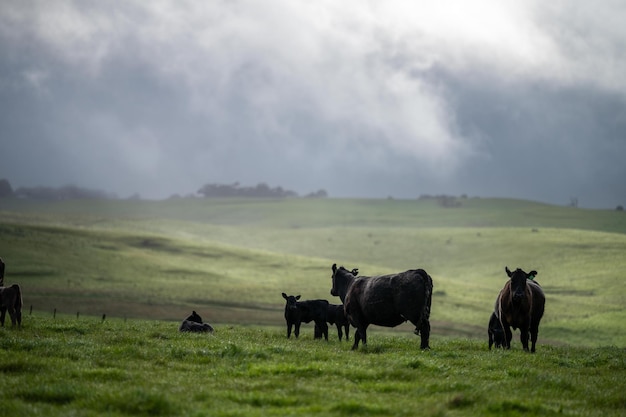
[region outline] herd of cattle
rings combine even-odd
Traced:
[[[364,346],[367,342],[367,328],[372,324],[387,327],[394,327],[407,321],[411,322],[415,327],[414,333],[421,336],[421,349],[429,349],[430,316],[433,288],[432,278],[424,269],[410,270],[400,273],[370,277],[358,276],[358,269],[347,270],[334,264],[332,268],[332,284],[331,295],[339,297],[343,304],[332,304],[323,299],[301,300],[301,295],[281,294],[286,303],[284,312],[287,328],[287,339],[293,334],[299,338],[301,324],[314,322],[314,338],[328,338],[328,324],[336,325],[340,342],[344,333],[348,341],[350,325],[356,328],[352,349],[357,349],[360,341]],[[505,266],[508,279],[498,295],[488,325],[489,348],[511,348],[512,329],[520,329],[520,337],[524,350],[529,350],[528,341],[532,343],[530,351],[535,352],[539,324],[544,312],[545,297],[539,284],[535,281],[536,271],[526,272],[519,268],[512,272]],[[181,323],[180,331],[213,331],[200,326],[201,320],[195,311],[192,315]]]
[[[428,273],[422,269],[412,270],[394,274],[370,277],[358,276],[358,269],[348,270],[335,264],[332,267],[332,284],[331,295],[339,297],[343,303],[338,306],[322,299],[300,301],[301,296],[281,294],[286,301],[284,314],[287,326],[287,338],[291,337],[292,328],[297,339],[301,323],[315,322],[314,338],[328,337],[328,323],[337,325],[339,340],[341,340],[343,327],[348,340],[350,324],[356,328],[352,349],[357,349],[360,341],[364,346],[367,342],[367,328],[371,324],[387,327],[394,327],[407,321],[411,322],[415,327],[414,333],[421,336],[421,349],[429,349],[430,315],[433,287],[432,279]],[[545,297],[539,284],[535,281],[536,271],[526,272],[519,268],[512,272],[506,267],[504,268],[509,278],[498,295],[488,326],[489,350],[494,346],[510,349],[512,337],[511,327],[520,330],[520,337],[524,350],[529,350],[529,337],[532,343],[530,351],[535,352],[539,324],[544,312]]]
[[[395,274],[367,277],[359,275],[357,267],[351,270],[332,264],[332,295],[340,298],[342,304],[332,304],[322,299],[300,301],[301,296],[281,293],[286,302],[284,313],[287,327],[287,338],[290,338],[293,329],[295,337],[299,336],[301,323],[315,322],[314,338],[328,338],[328,323],[336,325],[340,342],[345,331],[346,340],[349,339],[350,326],[356,328],[352,349],[357,349],[359,344],[367,345],[367,328],[372,324],[387,327],[394,327],[408,321],[415,326],[414,334],[421,336],[421,349],[429,349],[430,319],[433,285],[431,276],[424,269],[409,270]],[[545,297],[541,286],[535,281],[536,271],[526,272],[519,268],[512,272],[505,266],[505,272],[509,278],[498,295],[488,325],[489,348],[511,348],[512,330],[520,329],[520,339],[524,350],[529,351],[529,339],[531,343],[530,351],[535,352],[539,325],[545,309]],[[18,283],[4,288],[5,263],[0,258],[0,325],[4,326],[5,316],[8,311],[13,326],[21,326],[22,295]],[[203,332],[212,333],[214,329],[194,311],[179,326],[180,332]]]

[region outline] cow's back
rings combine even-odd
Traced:
[[[308,323],[315,320],[322,320],[326,322],[328,311],[329,301],[321,299],[316,300],[312,300],[298,301],[297,304],[300,316],[300,320],[303,322]]]
[[[410,270],[401,273],[370,277],[362,277],[356,278],[346,297],[346,311],[352,314],[357,311],[366,317],[370,323],[386,326],[395,326],[411,318],[423,317],[426,309],[429,313],[429,304],[430,296],[428,282],[430,278],[426,273],[419,270]]]

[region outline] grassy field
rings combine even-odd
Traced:
[[[486,324],[496,296],[505,281],[504,266],[536,269],[547,296],[546,313],[540,329],[539,344],[626,347],[626,297],[623,272],[626,268],[626,213],[609,210],[585,210],[523,201],[492,199],[460,199],[461,207],[443,209],[433,200],[316,200],[183,199],[163,201],[81,201],[37,202],[18,200],[0,200],[0,255],[7,264],[6,283],[18,282],[22,286],[27,311],[31,305],[36,312],[73,314],[167,320],[180,320],[195,309],[211,323],[278,326],[284,324],[282,292],[340,302],[329,295],[331,264],[358,267],[364,276],[422,267],[432,275],[435,287],[432,318],[434,346],[438,337],[476,338],[486,343]],[[397,334],[410,333],[410,326],[399,326]]]
[[[24,292],[24,321],[22,329],[0,328],[0,416],[415,416],[623,416],[626,411],[626,297],[623,274],[626,269],[626,214],[616,211],[584,210],[511,200],[461,199],[461,207],[441,209],[435,201],[357,200],[193,200],[157,201],[82,201],[38,202],[0,199],[0,255],[7,264],[6,283],[19,282]],[[331,266],[335,262],[371,275],[420,267],[432,274],[434,285],[431,350],[423,352],[409,325],[388,330],[372,326],[367,348],[351,352],[351,343],[339,342],[333,328],[329,342],[312,339],[312,326],[306,324],[299,340],[285,338],[282,292],[340,302],[329,295]],[[503,266],[537,269],[548,299],[536,354],[523,353],[516,333],[511,351],[487,350],[486,325],[496,296],[506,279]],[[217,329],[213,335],[179,334],[177,323],[194,309]]]
[[[374,332],[369,347],[352,352],[349,343],[338,341],[335,333],[328,342],[314,339],[308,333],[297,339],[286,339],[283,328],[233,325],[216,326],[215,334],[180,334],[175,322],[92,318],[36,314],[26,316],[23,330],[0,329],[0,416],[341,416],[350,415],[373,416],[623,416],[626,409],[626,357],[623,347],[590,348],[541,345],[536,354],[530,355],[516,346],[510,351],[488,351],[482,342],[461,338],[440,338],[431,351],[420,351],[413,337]]]

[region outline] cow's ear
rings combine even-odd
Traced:
[[[283,292],[282,295],[283,298],[288,299],[288,298],[287,294]]]
[[[301,295],[298,295],[294,298],[297,300],[299,300],[301,297]]]
[[[527,274],[530,276],[537,276],[537,274],[538,274],[536,270],[533,270],[529,273]]]
[[[337,266],[335,262],[332,266],[332,270],[334,274],[335,273],[337,269]]]
[[[511,277],[512,274],[508,267],[509,266],[505,266],[505,270],[507,274],[508,277]]]

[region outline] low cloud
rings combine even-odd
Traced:
[[[300,2],[275,0],[268,2],[137,2],[6,2],[0,6],[0,69],[0,99],[4,108],[0,175],[19,185],[61,185],[69,182],[129,195],[135,192],[153,198],[189,192],[208,182],[255,184],[262,181],[304,193],[325,187],[332,196],[414,197],[426,193],[461,193],[526,198],[564,204],[574,195],[586,206],[613,206],[626,202],[626,189],[620,185],[626,170],[619,161],[626,153],[623,138],[626,132],[626,60],[623,55],[626,32],[618,18],[626,11],[621,2],[546,2],[480,1],[465,5],[449,1],[433,4],[426,2]]]

